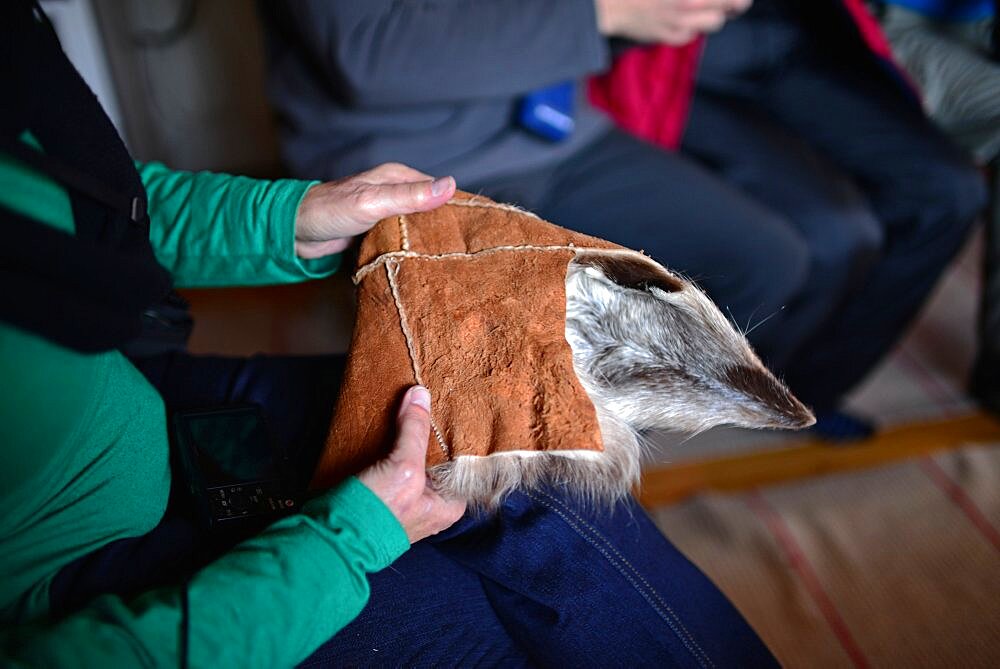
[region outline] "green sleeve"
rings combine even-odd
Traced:
[[[386,567],[409,547],[405,532],[382,502],[357,479],[350,479],[335,490],[306,504],[301,514],[285,518],[196,574],[189,583],[189,664],[193,666],[278,667],[296,665],[360,613],[370,594],[366,574]],[[0,632],[0,666],[179,666],[182,622],[180,589],[154,590],[128,602],[110,595],[96,599],[88,608],[55,624],[9,628]]]
[[[188,172],[172,170],[157,162],[136,165],[148,194],[151,221],[150,238],[158,259],[172,274],[179,287],[204,287],[238,285],[258,285],[287,283],[325,276],[336,270],[340,261],[339,255],[313,260],[299,260],[294,251],[294,221],[301,199],[314,182],[285,179],[272,181],[207,172]]]

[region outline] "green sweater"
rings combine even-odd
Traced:
[[[33,335],[0,322],[0,447],[4,456],[0,472],[0,565],[4,577],[0,585],[0,664],[41,666],[178,666],[181,622],[179,589],[154,590],[128,601],[112,596],[99,597],[84,610],[59,622],[47,621],[49,584],[59,568],[111,541],[145,534],[157,524],[165,509],[170,483],[165,412],[160,395],[118,351],[82,355]],[[282,667],[299,662],[358,614],[369,597],[366,574],[386,567],[409,547],[404,530],[378,498],[355,478],[306,504],[300,514],[285,518],[195,575],[189,583],[191,665]],[[270,182],[219,174],[175,172],[155,163],[138,166],[149,197],[152,247],[179,287],[286,283],[325,275],[335,270],[339,257],[303,262],[294,254],[294,218],[301,199],[312,183],[288,180]],[[71,234],[75,232],[69,198],[58,184],[0,154],[0,204]]]

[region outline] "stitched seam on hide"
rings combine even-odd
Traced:
[[[466,200],[451,200],[445,205],[479,208],[487,208],[498,209],[515,213],[526,215],[536,219],[541,220],[541,218],[532,212],[520,208],[514,205],[494,202],[490,201],[477,201],[473,198]]]
[[[590,247],[581,247],[571,244],[565,245],[540,246],[536,245],[515,245],[491,247],[474,252],[453,252],[441,254],[429,254],[403,250],[387,252],[382,254],[358,269],[351,279],[356,286],[368,274],[379,266],[397,259],[444,260],[459,258],[471,258],[490,255],[497,253],[521,251],[526,252],[556,252],[573,251],[577,253],[595,253],[605,255],[618,255],[632,257],[656,265],[655,261],[641,253],[630,249],[606,249]]]
[[[693,637],[674,610],[665,602],[657,591],[648,581],[614,545],[599,531],[573,509],[563,504],[555,497],[543,490],[538,493],[549,499],[554,505],[558,505],[566,512],[576,518],[579,523],[585,526],[613,553],[619,558],[622,562],[646,587],[650,593],[672,617],[708,665],[714,667],[715,665]]]
[[[425,385],[422,379],[420,368],[416,354],[414,341],[401,300],[396,279],[399,269],[399,263],[393,260],[386,263],[387,276],[394,302],[396,306],[400,324],[410,359],[414,378],[418,384]],[[450,452],[432,416],[429,422],[440,447],[447,460],[451,459]]]
[[[400,231],[401,243],[401,249],[404,251],[410,251],[410,242],[408,232],[408,225],[404,214],[398,217],[398,222]]]
[[[692,648],[688,641],[690,637],[683,625],[677,620],[684,632],[683,636],[673,622],[678,619],[674,613],[672,620],[666,616],[662,610],[627,572],[617,560],[603,548],[577,524],[572,521],[560,508],[564,506],[559,503],[559,508],[527,490],[525,494],[530,498],[549,509],[557,515],[584,540],[605,557],[608,562],[620,573],[647,602],[653,610],[657,612],[697,663],[702,667],[706,667],[705,661],[701,658],[706,657],[704,651],[695,643],[696,650]],[[588,523],[584,523],[587,529],[595,533]],[[709,659],[707,666],[714,666]]]

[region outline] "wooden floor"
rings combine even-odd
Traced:
[[[717,458],[686,462],[645,470],[639,496],[640,501],[648,508],[676,502],[700,492],[711,491],[737,491],[806,478],[873,467],[978,443],[1000,443],[1000,420],[983,413],[974,414],[938,421],[911,424],[883,431],[870,439],[848,445],[835,445],[820,441],[809,441],[786,447]]]

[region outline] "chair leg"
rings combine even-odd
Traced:
[[[978,322],[978,350],[972,378],[972,392],[985,408],[1000,414],[1000,159],[995,159],[987,170],[990,183],[990,202],[986,213],[985,248],[983,271],[983,285]]]

